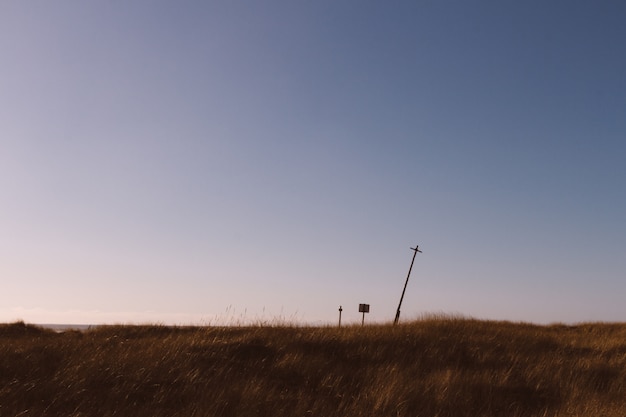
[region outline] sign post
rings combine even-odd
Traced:
[[[417,252],[423,253],[419,249],[418,245],[417,244],[415,248],[409,248],[414,251],[414,253],[408,273],[404,286],[395,317],[394,321],[394,325],[398,324],[399,319],[400,315],[400,310],[403,299],[406,289],[411,272],[413,265]]]
[[[364,325],[364,321],[365,313],[369,313],[370,309],[370,305],[368,304],[359,304],[359,312],[363,313],[362,318],[362,326]]]
[[[339,311],[339,326],[337,327],[341,328],[341,321],[342,309],[343,311],[341,304],[338,311]]]

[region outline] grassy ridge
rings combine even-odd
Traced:
[[[438,317],[397,326],[384,325],[338,328],[271,326],[216,328],[148,326],[109,326],[83,332],[56,333],[20,323],[0,325],[0,416],[334,416],[626,416],[626,324],[588,324],[576,326],[542,326]]]

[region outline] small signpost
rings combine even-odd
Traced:
[[[343,310],[341,305],[340,304],[339,311],[339,328],[341,328],[341,318],[342,312]]]
[[[365,313],[369,313],[370,309],[370,305],[368,304],[359,304],[359,312],[363,313],[362,318],[362,326],[364,325],[364,321]]]

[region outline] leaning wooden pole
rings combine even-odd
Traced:
[[[400,312],[401,306],[409,279],[413,265],[416,255],[418,252],[423,253],[418,249],[420,248],[417,244],[415,248],[409,248],[414,251],[414,253],[410,266],[404,286],[402,293],[396,313],[394,321],[394,325],[398,324],[398,323],[400,316]]]

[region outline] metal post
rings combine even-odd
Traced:
[[[413,265],[417,252],[423,253],[418,249],[420,248],[417,244],[415,248],[409,248],[414,251],[414,253],[409,270],[407,276],[402,293],[399,303],[394,321],[394,326],[398,323],[400,315],[400,310],[403,299],[411,272]]]
[[[342,311],[342,307],[340,304],[339,311],[339,328],[341,328],[341,319]]]
[[[362,327],[364,325],[364,321],[365,313],[364,311],[362,314]]]

